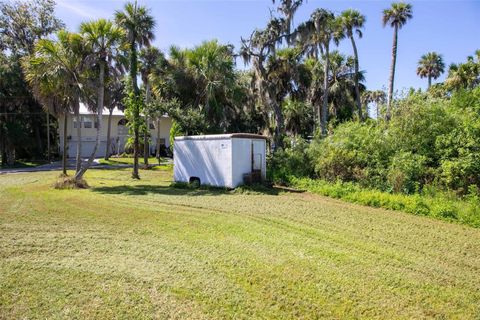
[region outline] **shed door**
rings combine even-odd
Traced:
[[[253,159],[253,170],[262,170],[263,159],[264,155],[264,145],[263,141],[259,140],[254,140],[252,141]]]

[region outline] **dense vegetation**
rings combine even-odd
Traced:
[[[450,97],[439,98],[429,93],[411,93],[397,103],[391,121],[377,120],[370,120],[363,122],[347,122],[336,127],[331,135],[325,138],[316,138],[309,144],[299,138],[290,141],[291,146],[284,151],[276,153],[271,160],[271,178],[277,182],[289,183],[325,194],[365,204],[402,210],[414,213],[457,219],[469,224],[480,226],[480,206],[479,200],[480,171],[480,87],[470,90],[463,90],[452,93]],[[319,178],[318,182],[294,179],[299,177]],[[395,196],[391,193],[408,195],[421,194],[425,201],[417,196]],[[457,196],[465,198],[469,204],[457,202]],[[361,193],[364,188],[362,199],[350,197],[354,194]],[[434,206],[442,206],[437,211]]]

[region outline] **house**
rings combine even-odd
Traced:
[[[80,126],[81,130],[82,151],[81,152],[81,157],[89,157],[94,148],[96,135],[96,114],[88,110],[82,102],[80,105],[80,119],[77,119],[73,114],[68,117],[67,130],[67,147],[68,157],[75,157],[77,145],[77,126]],[[128,121],[123,112],[116,108],[112,112],[110,138],[110,154],[122,154],[125,150],[125,145],[129,137]],[[102,125],[100,136],[100,144],[96,153],[96,157],[101,157],[105,156],[107,137],[109,110],[105,108],[103,112]],[[161,118],[159,127],[160,133],[160,144],[166,147],[170,146],[170,129],[173,121],[166,114]],[[150,153],[155,155],[158,131],[156,120],[150,123]],[[63,117],[59,117],[59,128],[60,146],[63,146],[64,121]]]
[[[260,181],[266,179],[266,137],[260,135],[243,133],[235,133],[231,134],[188,136],[175,137],[174,150],[174,180],[178,182],[186,182],[191,183],[196,181],[201,184],[221,187],[234,188],[248,181]]]

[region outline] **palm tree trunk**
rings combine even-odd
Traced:
[[[144,165],[148,167],[149,149],[149,145],[148,141],[150,129],[149,128],[149,121],[147,113],[145,111],[145,117],[146,127],[144,135]],[[145,103],[147,106],[150,101],[150,84],[148,80],[146,82]]]
[[[157,134],[156,143],[156,157],[158,160],[160,166],[160,117],[158,117],[156,123]]]
[[[77,141],[76,162],[76,173],[80,172],[81,166],[81,143],[82,145],[81,138],[81,129],[82,123],[79,112],[80,105],[79,104],[79,99],[77,96],[74,109],[74,113],[77,120]]]
[[[102,119],[104,103],[104,95],[105,61],[101,61],[99,64],[100,69],[99,76],[99,84],[97,100],[97,123],[96,138],[94,147],[90,156],[87,162],[75,176],[75,180],[80,180],[91,165],[95,157],[98,147],[100,143],[100,137],[102,125]]]
[[[107,160],[108,160],[110,155],[111,141],[111,121],[114,108],[110,108],[109,111],[108,121],[107,128],[107,133],[106,150],[104,159]]]
[[[3,166],[6,164],[5,147],[5,135],[3,129],[3,117],[0,113],[0,150],[1,166]],[[6,107],[3,108],[6,109]]]
[[[428,79],[428,85],[427,90],[430,89],[432,82],[432,78],[429,74]]]
[[[330,45],[326,44],[325,49],[325,58],[324,69],[323,98],[322,105],[320,126],[322,135],[325,136],[327,135],[327,131],[328,109],[328,96],[329,84],[328,80],[329,66],[329,46]]]
[[[47,134],[47,159],[50,163],[50,115],[49,111],[46,112]]]
[[[139,154],[139,132],[140,112],[138,104],[139,91],[137,83],[137,56],[136,45],[135,41],[131,41],[130,60],[130,75],[135,98],[135,100],[132,112],[133,116],[134,138],[134,158],[133,167],[132,178],[136,179],[140,179],[139,172],[139,160],[138,162]],[[133,35],[133,39],[136,39],[136,35]]]
[[[358,110],[358,112],[359,120],[362,121],[363,119],[362,110],[362,106],[360,98],[359,79],[359,66],[358,53],[355,41],[353,35],[350,37],[353,49],[354,55],[355,74],[354,77],[355,84],[356,102]]]
[[[398,25],[395,25],[394,28],[393,38],[392,51],[392,59],[390,71],[389,86],[386,114],[386,120],[390,120],[391,116],[391,108],[393,96],[394,83],[395,73],[396,62],[397,52],[398,28]]]
[[[67,176],[67,136],[68,132],[67,128],[68,122],[68,112],[65,112],[64,117],[63,139],[63,144],[62,149],[63,147],[62,158],[62,171],[63,175]]]

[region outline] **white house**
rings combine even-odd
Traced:
[[[67,137],[68,157],[75,157],[77,144],[77,126],[81,126],[82,157],[89,157],[95,145],[96,129],[96,114],[89,111],[83,103],[80,106],[80,119],[78,119],[72,114],[68,116],[67,131]],[[115,108],[112,114],[110,137],[110,154],[120,154],[124,152],[125,143],[128,139],[128,129],[127,125],[128,121],[123,112]],[[151,154],[155,153],[158,131],[160,129],[160,144],[169,147],[170,130],[172,123],[171,119],[166,115],[161,118],[159,128],[157,128],[157,122],[153,120],[150,124],[150,133],[151,137],[150,150]],[[105,108],[103,112],[102,125],[100,137],[100,144],[96,153],[96,157],[103,157],[106,151],[109,110]],[[64,121],[64,117],[59,117],[59,128],[60,146],[63,146]]]
[[[174,180],[178,182],[192,182],[196,180],[202,184],[221,187],[234,188],[244,183],[244,179],[252,179],[253,176],[264,180],[266,177],[266,138],[262,135],[239,133],[232,134],[189,136],[176,137],[174,145]]]

